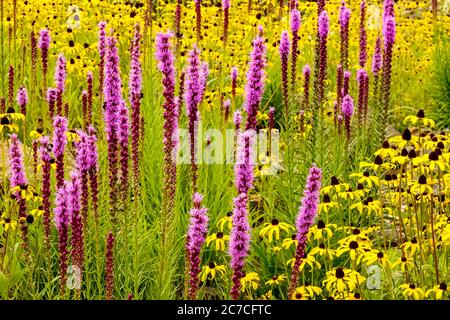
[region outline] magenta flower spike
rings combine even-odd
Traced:
[[[140,60],[140,43],[141,39],[140,28],[136,23],[134,36],[132,44],[131,57],[131,65],[129,87],[129,98],[131,109],[131,152],[132,164],[133,184],[135,189],[137,190],[139,183],[139,160],[140,138],[140,134],[141,128],[140,128],[142,84],[142,68]]]
[[[87,74],[87,107],[86,126],[92,124],[92,116],[93,96],[93,75],[91,71],[90,70]]]
[[[105,267],[105,300],[113,300],[114,280],[114,246],[115,238],[113,235],[112,231],[109,231],[106,241],[106,250],[105,254],[106,258]]]
[[[260,103],[261,103],[262,97],[264,90],[264,83],[266,74],[264,69],[266,65],[266,46],[263,37],[257,36],[253,42],[253,48],[250,56],[249,69],[246,75],[247,80],[245,88],[245,97],[244,104],[247,114],[245,130],[251,129],[256,130],[257,122],[256,117]]]
[[[231,68],[231,72],[230,74],[232,87],[231,92],[233,99],[234,100],[236,96],[237,78],[238,76],[238,70],[236,66],[234,66]]]
[[[20,110],[20,113],[26,115],[26,109],[28,102],[28,96],[27,89],[23,87],[20,87],[17,94],[17,102],[19,106]]]
[[[223,104],[224,112],[224,119],[225,123],[227,122],[230,114],[231,102],[231,100],[230,99],[226,99]]]
[[[334,119],[335,127],[337,124],[337,115],[339,114],[342,100],[343,83],[344,79],[343,68],[341,64],[340,63],[337,67],[337,72],[336,87],[337,95],[336,93],[337,98],[335,102],[335,106]]]
[[[79,276],[81,277],[81,273],[83,269],[84,259],[84,237],[83,233],[84,229],[82,216],[80,212],[81,208],[80,198],[81,196],[81,182],[80,176],[78,171],[75,170],[70,173],[71,178],[71,182],[68,187],[67,194],[69,198],[69,202],[71,230],[71,253],[72,263],[79,268],[80,272]],[[78,298],[79,296],[79,292],[77,292]]]
[[[130,127],[129,120],[129,112],[126,105],[123,101],[119,109],[118,118],[118,143],[120,147],[120,192],[122,197],[121,200],[125,203],[128,197],[129,185],[129,134]]]
[[[350,95],[347,94],[343,99],[342,103],[342,107],[341,111],[344,118],[345,127],[347,135],[347,142],[348,144],[350,140],[351,130],[351,125],[350,127],[351,122],[351,118],[354,112],[354,105],[353,100]]]
[[[194,0],[196,17],[196,24],[197,42],[199,42],[202,38],[202,33],[201,35],[202,29],[202,24],[201,9],[202,5],[201,1],[203,0]]]
[[[320,192],[322,176],[322,170],[314,165],[309,170],[301,206],[296,221],[296,236],[297,244],[295,254],[295,260],[292,272],[288,298],[291,299],[298,282],[299,269],[305,252],[306,245],[308,238],[308,232],[313,224],[318,211],[318,207],[320,198]]]
[[[8,77],[8,94],[9,106],[12,107],[13,107],[15,84],[15,70],[13,66],[11,65],[9,66]]]
[[[208,231],[208,223],[207,208],[201,207],[203,196],[196,192],[193,197],[193,202],[194,206],[190,211],[190,217],[187,235],[188,242],[186,244],[187,253],[189,264],[189,295],[190,299],[195,300],[197,297],[197,292],[199,285],[199,280],[198,275],[200,271],[200,261],[201,263],[200,255],[202,247],[205,242],[205,237]]]
[[[303,92],[304,96],[303,98],[304,110],[307,111],[310,109],[309,106],[310,86],[310,81],[311,69],[309,65],[308,64],[303,67],[303,75],[304,81]]]
[[[342,97],[345,97],[349,92],[349,85],[351,76],[351,72],[349,71],[345,71],[344,74],[343,86],[342,91]]]
[[[372,66],[371,70],[374,76],[374,77],[378,77],[380,72],[382,68],[382,48],[381,37],[377,37],[373,56],[372,61]]]
[[[64,153],[67,142],[67,138],[66,134],[67,130],[67,119],[60,116],[56,116],[53,121],[53,138],[52,142],[53,146],[53,153],[55,157],[56,163],[56,178],[57,188],[62,188],[64,185]]]
[[[367,41],[366,20],[366,1],[362,0],[360,4],[360,20],[359,33],[360,31],[359,38],[359,64],[361,68],[365,68],[364,67],[367,61]]]
[[[105,68],[105,63],[107,46],[106,39],[106,32],[105,30],[106,26],[106,22],[101,21],[98,25],[99,30],[98,33],[98,49],[100,58],[99,63],[99,92],[101,96],[103,93],[104,78]]]
[[[57,115],[61,116],[63,115],[62,110],[63,112],[63,96],[65,88],[66,74],[66,61],[64,56],[61,52],[58,57],[55,69],[55,81],[57,93],[56,104],[56,111]]]
[[[49,244],[50,229],[50,219],[51,211],[50,213],[51,193],[51,161],[52,159],[51,154],[51,150],[50,141],[48,136],[42,136],[40,139],[40,152],[42,164],[42,190],[41,188],[42,196],[43,217],[44,231],[44,242],[48,250],[50,243]]]
[[[362,123],[365,123],[367,115],[368,109],[369,86],[369,78],[367,72],[363,69],[359,69],[357,73],[358,89],[358,114],[359,128],[361,128]]]
[[[349,34],[349,22],[351,15],[351,10],[345,5],[345,1],[342,1],[342,5],[340,8],[339,16],[340,32],[340,44],[341,56],[340,63],[344,70],[348,69],[348,56]]]
[[[39,31],[39,35],[38,46],[41,51],[42,72],[44,84],[44,90],[46,90],[47,83],[48,63],[48,54],[51,41],[50,31],[46,29],[42,29]]]
[[[51,119],[53,119],[54,115],[55,108],[56,104],[57,94],[57,89],[52,88],[48,88],[47,90],[46,99],[48,105],[49,117]]]
[[[93,212],[95,224],[98,226],[99,219],[98,214],[98,198],[99,194],[98,175],[98,152],[96,132],[92,126],[88,126],[87,131],[88,132],[87,143],[89,154],[88,161],[89,159],[89,167],[88,171],[89,175],[89,182],[91,193],[92,212]]]
[[[324,81],[326,80],[327,70],[327,39],[329,31],[329,20],[328,16],[327,11],[323,10],[320,15],[319,18],[318,32],[319,36],[319,63],[318,86],[318,95],[317,97],[320,108],[323,108],[324,92]]]
[[[292,36],[291,57],[291,92],[295,92],[296,83],[297,77],[297,61],[298,51],[299,31],[301,24],[301,20],[300,11],[296,9],[292,9],[290,13],[290,28]]]
[[[235,126],[236,132],[237,130],[238,134],[241,128],[242,120],[242,115],[240,111],[238,110],[234,112],[233,117],[233,121]]]
[[[289,97],[288,88],[288,65],[290,45],[289,36],[287,31],[283,31],[281,37],[279,51],[281,63],[282,79],[282,88],[283,102],[285,110],[285,115],[287,121],[289,118],[289,114],[288,101]]]
[[[231,0],[222,0],[223,19],[223,40],[225,44],[227,42],[228,34],[229,17],[230,1]]]

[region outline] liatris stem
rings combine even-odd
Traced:
[[[53,151],[56,161],[56,176],[57,188],[62,188],[64,185],[64,152],[67,142],[67,138],[66,134],[67,128],[67,119],[63,117],[57,116],[53,120],[53,142],[52,140],[53,147]]]
[[[231,69],[230,75],[231,79],[231,91],[233,102],[234,105],[235,103],[236,96],[237,80],[238,74],[238,70],[236,66],[233,66]]]
[[[197,160],[196,156],[197,152],[197,137],[198,125],[200,121],[200,114],[198,108],[202,100],[202,95],[204,88],[205,76],[201,67],[200,54],[198,47],[195,44],[193,48],[189,53],[188,66],[186,73],[185,88],[185,94],[184,98],[186,106],[186,111],[189,123],[188,125],[190,148],[191,174],[192,176],[192,189],[194,193],[197,191]]]
[[[233,284],[231,290],[231,297],[235,300],[239,298],[241,283],[241,279],[244,275],[244,271],[245,261],[249,251],[250,243],[250,225],[248,219],[248,211],[247,207],[248,201],[248,193],[253,185],[253,155],[252,153],[254,141],[254,130],[248,130],[238,135],[238,142],[237,159],[235,167],[235,172],[236,180],[235,182],[238,195],[234,200],[233,221],[230,239],[230,244],[229,251],[231,258],[231,265],[233,272],[232,280]]]
[[[86,119],[86,127],[92,124],[93,101],[93,75],[91,71],[89,71],[87,75],[87,106],[86,110],[87,114]]]
[[[50,248],[49,235],[50,237],[50,221],[51,185],[51,161],[52,159],[50,153],[51,150],[49,138],[47,136],[43,136],[40,140],[40,150],[42,165],[42,201],[43,213],[44,235],[44,243],[47,250]]]
[[[37,58],[37,47],[38,45],[36,37],[34,30],[32,30],[30,34],[30,50],[31,50],[30,54],[31,58],[31,98],[32,102],[34,102],[35,93],[36,81]]]
[[[91,126],[89,126],[88,129],[87,145],[87,149],[89,152],[89,158],[88,156],[89,163],[89,167],[88,171],[91,194],[92,212],[94,217],[94,221],[97,227],[99,222],[98,211],[98,196],[99,192],[98,187],[98,157],[97,142],[97,138],[95,134],[95,129]]]
[[[344,70],[348,70],[348,56],[349,34],[349,22],[351,15],[351,10],[345,6],[345,1],[343,1],[339,14],[340,34],[340,53],[341,57],[340,60],[340,64]]]
[[[324,94],[324,83],[326,79],[327,69],[327,40],[329,29],[329,20],[328,15],[326,11],[322,11],[319,17],[319,64],[318,87],[318,92],[317,99],[321,112],[320,117],[322,117]]]
[[[281,63],[282,79],[282,88],[283,102],[285,111],[285,115],[286,125],[287,125],[289,118],[289,110],[288,103],[289,99],[288,84],[288,64],[290,45],[288,32],[283,30],[281,37],[279,51]]]
[[[134,193],[135,198],[138,194],[139,180],[139,159],[140,137],[141,107],[142,85],[142,69],[140,61],[140,43],[141,37],[139,24],[135,25],[135,31],[132,45],[131,58],[131,66],[129,86],[129,99],[132,111],[131,116],[131,150]]]
[[[3,97],[1,97],[0,102],[0,113],[2,114],[6,113],[6,99]]]
[[[19,105],[20,111],[25,117],[27,113],[27,112],[26,108],[28,103],[28,94],[26,88],[22,87],[20,87],[17,94],[17,104]]]
[[[39,33],[39,37],[38,46],[41,51],[42,74],[43,84],[43,91],[45,92],[47,89],[47,84],[48,62],[48,53],[50,45],[51,40],[50,33],[47,29],[42,29]]]
[[[354,105],[353,100],[350,95],[346,95],[343,99],[342,104],[342,110],[341,110],[344,117],[345,127],[347,135],[347,139],[346,143],[348,148],[348,146],[350,142],[351,130],[351,125],[350,127],[351,122],[351,118],[354,112]]]
[[[296,76],[297,68],[298,45],[299,37],[299,30],[301,23],[301,19],[300,12],[296,9],[292,9],[290,13],[290,27],[292,35],[291,59],[291,91],[294,95],[296,91],[296,86],[297,74]]]
[[[309,104],[310,90],[310,79],[311,69],[309,65],[305,65],[303,68],[304,85],[303,88],[303,107],[305,112],[309,110],[310,108]]]
[[[368,77],[367,72],[363,69],[359,69],[357,73],[358,89],[358,129],[360,130],[362,127],[362,125],[365,121],[367,113],[368,88]]]
[[[9,156],[10,166],[9,164],[10,172],[10,183],[11,189],[16,190],[13,195],[18,204],[19,209],[18,213],[20,224],[22,243],[22,245],[27,255],[27,260],[29,257],[28,234],[28,228],[26,219],[27,215],[26,199],[22,197],[23,190],[27,191],[28,187],[28,181],[25,174],[22,146],[16,134],[12,134],[10,141]]]
[[[256,117],[260,103],[261,103],[262,97],[264,90],[264,81],[266,76],[264,68],[266,64],[266,46],[264,42],[264,38],[261,36],[257,36],[253,42],[253,49],[250,55],[249,68],[247,72],[247,82],[245,88],[245,98],[244,105],[247,112],[247,116],[245,130],[250,130],[248,129],[256,130],[257,125],[257,121]]]
[[[343,73],[343,69],[341,64],[339,64],[337,68],[337,72],[336,89],[336,96],[337,96],[335,104],[336,104],[335,108],[334,117],[334,121],[336,127],[337,125],[337,117],[339,113],[341,105],[342,99],[343,77],[344,77]]]
[[[107,236],[106,243],[106,251],[105,256],[106,254],[105,273],[105,282],[106,280],[105,289],[105,296],[106,300],[112,300],[113,298],[114,282],[114,261],[113,250],[115,238],[114,237],[112,231],[110,231]]]
[[[48,106],[48,110],[49,118],[52,120],[54,116],[55,107],[56,101],[57,93],[56,89],[50,88],[47,89],[46,98]]]
[[[313,164],[309,171],[309,175],[308,175],[302,203],[296,220],[296,226],[297,232],[296,236],[297,244],[295,253],[295,257],[288,294],[288,298],[291,299],[297,285],[300,266],[305,252],[306,245],[308,238],[308,233],[311,227],[314,223],[315,218],[317,214],[319,202],[322,174],[322,170]]]
[[[67,191],[70,205],[69,204],[71,220],[71,256],[73,265],[77,267],[77,277],[80,277],[76,280],[81,282],[82,278],[82,274],[84,261],[84,247],[83,220],[80,214],[81,205],[80,204],[80,198],[82,190],[81,189],[80,182],[81,184],[79,172],[73,171],[71,174],[71,183]],[[76,287],[76,298],[80,300],[80,289]]]
[[[372,60],[372,66],[371,70],[375,80],[374,97],[376,101],[378,100],[377,93],[378,88],[377,87],[379,77],[379,73],[381,70],[383,65],[382,58],[382,42],[381,37],[378,36],[376,40],[374,52]]]
[[[345,71],[344,74],[343,86],[342,91],[342,98],[346,96],[349,92],[349,87],[351,74],[350,71]]]
[[[205,241],[205,236],[209,230],[207,230],[208,224],[207,209],[201,207],[201,203],[203,196],[198,193],[194,193],[193,200],[194,206],[190,211],[190,222],[187,234],[186,252],[189,263],[189,298],[193,300],[197,299],[197,292],[199,284],[198,275],[200,271],[200,257],[201,249]]]
[[[366,1],[362,0],[360,6],[360,11],[359,42],[359,64],[361,68],[365,68],[364,67],[367,61],[367,33],[365,23],[366,25]]]
[[[61,53],[58,57],[56,66],[55,71],[55,80],[57,93],[56,104],[56,111],[57,115],[62,116],[63,114],[63,96],[65,88],[66,72],[66,61],[64,55]]]
[[[58,233],[58,246],[60,261],[59,260],[60,289],[60,293],[61,299],[65,294],[66,284],[67,278],[68,256],[68,247],[69,225],[71,222],[70,208],[70,204],[68,190],[67,186],[65,184],[59,188],[58,187],[55,201],[54,218]]]
[[[14,97],[14,85],[15,79],[14,81],[15,72],[14,68],[11,64],[9,67],[8,80],[8,97],[9,107],[13,107]]]
[[[79,172],[79,176],[81,192],[81,207],[80,211],[83,218],[83,222],[86,224],[87,223],[88,207],[89,192],[88,187],[88,173],[91,167],[92,156],[92,152],[89,137],[84,131],[78,131],[79,141],[75,143],[76,151],[76,166]]]
[[[122,82],[121,82],[119,65],[120,65],[118,50],[116,46],[117,40],[111,36],[106,39],[107,45],[105,57],[105,76],[104,80],[103,93],[105,101],[105,109],[104,113],[105,121],[105,128],[107,136],[108,148],[109,192],[110,216],[114,229],[116,226],[116,220],[118,176],[118,154],[119,150],[118,139],[118,130],[119,115],[118,115],[122,102]]]
[[[228,37],[229,16],[230,2],[230,0],[222,0],[223,18],[223,36],[224,46],[226,45]]]
[[[118,118],[118,141],[120,148],[120,166],[121,170],[120,181],[120,187],[121,199],[124,207],[128,197],[129,185],[129,121],[129,112],[127,107],[124,101],[119,109]]]
[[[197,42],[199,43],[202,38],[202,29],[201,31],[202,25],[201,9],[202,5],[201,0],[194,0],[195,4],[196,22],[196,26]]]
[[[156,50],[155,55],[158,62],[158,68],[162,74],[163,94],[165,100],[163,107],[164,111],[163,115],[164,119],[164,135],[163,139],[164,151],[164,166],[163,173],[164,177],[163,184],[162,215],[161,246],[161,254],[159,276],[158,283],[161,287],[162,292],[161,296],[165,296],[168,289],[163,288],[171,285],[166,280],[172,276],[168,272],[170,258],[168,255],[166,245],[168,228],[171,226],[175,204],[176,182],[177,169],[174,155],[176,151],[178,143],[178,107],[175,101],[175,78],[174,57],[170,40],[173,34],[169,33],[158,33],[156,37]]]
[[[100,58],[99,63],[99,86],[100,104],[102,104],[103,100],[103,88],[104,84],[105,68],[105,63],[107,46],[106,41],[106,32],[105,30],[106,26],[106,22],[101,21],[98,25],[99,30],[98,33],[98,49]]]
[[[392,63],[393,52],[393,48],[395,41],[395,20],[394,16],[386,16],[383,26],[384,46],[383,62],[382,75],[381,99],[382,111],[383,125],[382,136],[384,136],[384,132],[388,123],[390,114],[389,115],[390,94]]]
[[[181,38],[181,15],[182,7],[181,9],[182,4],[182,0],[177,0],[177,3],[175,11],[174,25],[175,35],[177,39],[177,50],[178,52],[179,42]]]
[[[226,99],[223,104],[224,114],[224,122],[225,124],[228,120],[230,113],[231,104],[231,100],[230,99]]]

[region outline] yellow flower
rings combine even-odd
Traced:
[[[35,194],[34,188],[28,185],[21,185],[23,186],[19,186],[13,187],[10,191],[10,193],[13,195],[20,195],[21,198],[27,200],[31,200],[34,198]]]
[[[260,280],[259,275],[255,272],[250,272],[245,274],[245,276],[241,278],[241,289],[240,287],[241,292],[243,292],[247,290],[254,290],[258,289]]]
[[[417,116],[407,116],[404,120],[404,124],[411,125],[418,125],[427,127],[432,128],[435,126],[435,122],[432,119],[426,118],[425,117],[423,110],[419,110]]]
[[[419,249],[419,245],[416,237],[411,238],[411,241],[405,242],[404,242],[401,247],[405,252],[409,254],[409,256],[414,256],[415,254]]]
[[[368,171],[364,171],[363,173],[354,173],[349,176],[351,177],[358,178],[357,182],[360,184],[366,184],[369,189],[372,188],[373,185],[377,186],[379,183],[379,178],[375,176],[371,176]]]
[[[232,227],[232,211],[229,211],[226,216],[221,218],[217,223],[217,225],[222,232],[224,231],[225,227],[226,227],[230,230]]]
[[[299,271],[302,272],[305,266],[307,265],[312,269],[310,270],[314,270],[314,268],[320,269],[321,268],[321,264],[315,259],[314,255],[310,254],[306,255],[304,255],[304,256],[301,260],[300,266],[299,267]],[[287,265],[291,265],[291,268],[293,268],[295,264],[295,258],[291,258],[293,259],[289,259],[286,263]]]
[[[218,233],[213,233],[213,234],[207,237],[206,242],[207,246],[209,247],[212,242],[215,242],[215,250],[220,251],[224,251],[226,246],[225,242],[229,240],[229,235],[224,235],[223,232],[216,232]]]
[[[345,291],[353,291],[357,286],[362,284],[365,280],[365,278],[355,271],[338,267],[326,273],[326,278],[323,282],[323,285],[326,285],[326,289],[330,292],[334,293],[336,292],[341,293]]]
[[[282,248],[288,249],[292,246],[290,245],[294,245],[294,248],[296,248],[298,243],[298,240],[296,240],[296,234],[293,234],[290,238],[286,238],[284,239],[282,244]]]
[[[341,245],[336,251],[336,256],[339,257],[344,253],[348,252],[351,260],[357,262],[355,263],[359,264],[365,253],[369,248],[367,247],[362,243],[361,244],[354,240],[349,241],[341,243]]]
[[[291,297],[292,300],[309,300],[310,296],[307,291],[306,291],[304,287],[299,287],[298,289],[297,287]]]
[[[390,265],[389,257],[381,251],[376,250],[372,250],[365,253],[363,258],[364,262],[368,265],[371,265],[377,263],[383,267],[384,268],[388,270],[391,268],[391,263]]]
[[[402,293],[404,297],[410,299],[412,298],[416,300],[421,300],[424,298],[425,294],[421,288],[414,286],[416,285],[412,283],[410,284],[403,284],[399,286],[403,291]]]
[[[332,228],[336,228],[336,224],[328,224],[327,226],[323,220],[319,220],[317,224],[317,225],[311,227],[309,231],[309,235],[311,239],[322,240],[326,237],[326,238],[330,239],[333,235]]]
[[[280,231],[283,231],[288,232],[292,229],[294,229],[292,226],[286,223],[281,222],[277,219],[273,219],[270,223],[265,223],[259,234],[262,237],[267,237],[269,242],[271,243],[273,241],[274,235],[276,240],[280,240]]]
[[[398,259],[393,263],[392,268],[396,268],[399,264],[401,268],[401,270],[404,273],[410,271],[413,267],[414,269],[414,260],[409,256],[402,256],[402,257]]]
[[[331,200],[328,194],[324,194],[323,197],[322,201],[320,203],[318,208],[319,212],[320,213],[324,212],[327,213],[332,209],[338,209],[340,208],[340,204],[339,203],[335,201],[331,201]]]
[[[421,175],[417,181],[414,181],[410,189],[410,191],[412,194],[419,195],[431,195],[433,192],[433,188],[427,184],[427,180],[425,176],[426,175]]]
[[[388,141],[384,141],[381,149],[377,150],[374,154],[376,156],[381,156],[381,158],[392,158],[396,156],[397,155],[397,151],[391,148]]]
[[[213,262],[210,262],[209,264],[202,267],[202,271],[200,272],[199,277],[202,282],[204,282],[207,280],[212,280],[216,278],[216,275],[220,277],[224,275],[226,272],[225,266],[223,265],[217,265]]]
[[[429,297],[433,295],[434,295],[435,299],[438,300],[444,299],[447,292],[447,284],[445,283],[439,283],[441,284],[437,285],[431,289],[426,292],[426,296]]]
[[[17,221],[15,220],[11,220],[11,218],[7,217],[3,217],[3,214],[2,217],[0,221],[0,225],[3,225],[4,227],[5,232],[8,232],[9,229],[15,230],[15,229],[17,226]]]
[[[317,254],[324,257],[329,260],[333,260],[333,259],[336,254],[335,250],[327,248],[324,243],[320,243],[318,247],[311,248],[310,255],[315,255]]]
[[[366,200],[358,202],[350,206],[350,209],[357,209],[361,215],[362,214],[365,209],[368,215],[372,213],[378,214],[381,212],[382,206],[381,201],[377,200],[373,200],[373,198],[369,196]]]
[[[267,285],[278,285],[285,281],[287,278],[287,276],[283,274],[279,275],[274,275],[271,279],[264,283]]]

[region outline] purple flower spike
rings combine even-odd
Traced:
[[[232,89],[231,91],[233,99],[235,98],[236,94],[237,80],[238,74],[238,70],[236,66],[233,66],[231,69],[230,78],[231,76]]]
[[[51,38],[50,33],[47,29],[44,29],[40,30],[39,35],[38,46],[41,51],[42,71],[44,83],[46,86],[48,67],[48,53],[51,41]]]
[[[344,117],[345,128],[347,133],[347,143],[349,143],[350,139],[351,128],[350,127],[351,118],[354,112],[354,105],[353,100],[350,95],[347,94],[343,99],[342,104],[342,108],[341,110]]]
[[[317,214],[320,196],[320,192],[322,175],[322,170],[313,164],[309,171],[303,197],[302,202],[296,221],[296,226],[297,232],[296,237],[297,243],[295,255],[295,260],[289,288],[289,299],[291,299],[297,285],[299,270],[305,251],[306,245],[308,238],[308,233],[311,227],[314,223],[315,218]]]
[[[372,60],[372,68],[371,70],[374,76],[377,78],[382,67],[382,48],[381,37],[377,37],[375,46],[374,53]]]
[[[26,107],[28,103],[28,96],[26,88],[22,87],[20,87],[17,94],[17,102],[20,108],[20,112],[25,115],[26,115]]]
[[[292,35],[291,61],[291,92],[295,92],[296,83],[297,77],[297,65],[298,47],[299,35],[298,33],[300,28],[301,22],[300,12],[296,9],[292,9],[290,13],[290,27]]]
[[[237,157],[235,166],[236,186],[238,193],[247,193],[252,188],[253,184],[253,162],[252,147],[254,144],[254,130],[249,130],[239,134],[238,139]]]
[[[66,73],[66,61],[64,56],[61,52],[58,57],[55,72],[55,80],[57,92],[56,107],[57,115],[62,115],[63,105],[63,94],[65,89]]]
[[[360,67],[364,68],[366,61],[367,63],[367,32],[365,27],[366,19],[366,1],[362,0],[360,6],[360,29],[359,50],[359,61]]]
[[[283,31],[281,37],[279,50],[281,62],[282,78],[282,86],[283,102],[285,109],[285,113],[286,121],[288,118],[288,100],[289,96],[288,89],[288,62],[290,46],[289,36],[287,31]]]
[[[322,11],[322,12],[319,17],[319,27],[318,32],[319,30],[319,36],[322,38],[326,38],[328,37],[329,29],[329,19],[328,15],[326,11]]]
[[[53,152],[56,159],[56,174],[57,188],[62,188],[64,185],[64,153],[67,142],[67,138],[66,134],[67,130],[67,119],[60,116],[56,116],[53,121]]]

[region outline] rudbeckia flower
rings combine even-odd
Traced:
[[[362,172],[364,173],[354,173],[349,176],[352,178],[357,178],[357,182],[361,184],[366,184],[369,189],[370,189],[374,186],[377,186],[379,183],[379,178],[375,176],[371,176],[367,171]]]
[[[441,284],[437,285],[431,289],[426,292],[426,296],[429,297],[434,296],[435,299],[438,300],[444,299],[447,293],[447,284],[445,283],[439,283]]]
[[[279,285],[287,279],[287,276],[283,274],[279,275],[274,275],[271,279],[264,283],[267,285]]]
[[[249,291],[258,289],[260,280],[259,275],[255,272],[250,272],[245,274],[245,276],[241,278],[241,292]]]
[[[232,211],[229,211],[226,216],[221,218],[217,223],[217,225],[222,232],[224,231],[225,227],[227,227],[230,231],[232,227]]]
[[[336,228],[336,224],[328,224],[327,226],[323,220],[319,220],[316,226],[311,227],[309,231],[309,235],[310,239],[315,239],[320,241],[324,239],[325,237],[329,239],[333,236],[332,228]]]
[[[323,282],[323,285],[325,285],[327,290],[332,293],[341,293],[345,292],[352,291],[359,285],[364,284],[365,278],[355,271],[338,267],[326,273],[326,278]]]
[[[277,219],[271,219],[273,220],[269,223],[265,223],[264,226],[258,234],[262,237],[267,237],[269,242],[271,243],[273,241],[274,235],[276,240],[280,240],[280,233],[281,231],[288,232],[293,229],[295,229],[290,225],[286,223],[282,222],[281,222]]]
[[[222,277],[226,272],[225,266],[223,265],[217,265],[213,262],[210,262],[209,264],[202,267],[202,270],[199,275],[199,279],[203,282],[207,280],[212,280],[216,278],[216,276]]]
[[[414,283],[409,283],[411,284],[403,284],[399,286],[403,291],[402,293],[405,298],[417,300],[421,300],[424,298],[425,294],[421,288],[417,287],[416,286]]]
[[[334,256],[336,255],[335,250],[327,248],[324,243],[320,243],[319,246],[315,247],[311,249],[310,254],[311,255],[313,256],[317,254],[324,257],[330,261],[333,260]]]
[[[229,240],[229,235],[224,235],[223,232],[216,232],[218,233],[213,233],[213,234],[207,237],[206,242],[207,246],[209,247],[212,242],[215,242],[215,250],[218,251],[224,251],[226,246],[226,244],[225,242]]]

